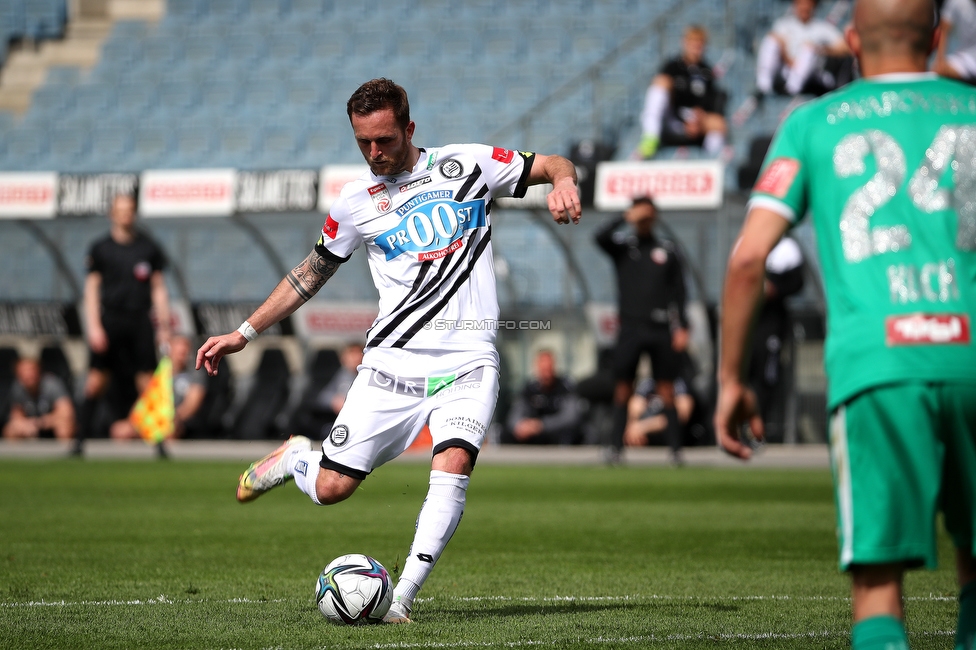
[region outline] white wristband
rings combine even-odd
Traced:
[[[252,327],[248,321],[244,321],[238,329],[237,331],[243,335],[248,342],[252,341],[258,336],[258,332]]]

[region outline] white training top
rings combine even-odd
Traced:
[[[784,40],[787,54],[792,59],[796,59],[804,45],[810,45],[815,47],[830,45],[843,40],[843,35],[835,25],[823,19],[812,18],[806,23],[799,20],[795,14],[791,13],[776,20],[773,24],[771,32]]]
[[[952,26],[953,51],[967,50],[976,47],[976,3],[972,0],[946,0],[941,13],[942,20],[949,22]]]
[[[344,260],[365,242],[372,277],[379,293],[379,314],[367,332],[364,365],[399,373],[407,362],[415,375],[488,363],[498,365],[494,344],[499,316],[491,247],[491,204],[496,197],[523,197],[534,154],[477,144],[455,144],[422,151],[415,169],[395,176],[377,177],[369,171],[343,187],[328,216],[316,249],[324,256]],[[406,353],[423,352],[423,359]]]

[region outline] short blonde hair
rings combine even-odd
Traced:
[[[684,37],[693,36],[697,36],[707,43],[708,39],[708,30],[703,26],[699,24],[693,24],[686,27],[684,31]]]

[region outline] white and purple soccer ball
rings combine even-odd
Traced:
[[[318,578],[315,595],[317,605],[322,614],[328,619],[337,623],[350,624],[381,621],[391,606],[393,595],[392,581],[386,569],[377,560],[362,554],[350,554],[339,557],[329,563]]]

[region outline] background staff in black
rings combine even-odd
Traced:
[[[147,385],[157,364],[156,345],[168,347],[170,332],[170,314],[168,294],[162,272],[165,265],[163,252],[151,239],[136,228],[136,200],[128,194],[118,194],[113,198],[109,216],[111,223],[109,234],[93,244],[86,261],[88,271],[84,287],[86,334],[90,350],[90,359],[74,453],[81,454],[84,439],[93,434],[96,405],[114,378],[112,418],[118,420],[125,418],[134,401]],[[154,329],[151,315],[155,316],[158,326]]]
[[[617,461],[624,442],[628,402],[633,393],[633,385],[641,355],[646,353],[650,356],[652,371],[668,422],[667,437],[674,461],[680,462],[681,430],[674,404],[674,380],[678,377],[689,337],[685,306],[686,298],[683,271],[676,251],[671,243],[658,239],[653,232],[658,210],[650,197],[638,197],[621,218],[608,223],[595,234],[596,243],[612,258],[616,271],[620,323],[613,364],[615,380],[613,422],[608,460]],[[626,222],[633,228],[629,233],[617,229]]]

